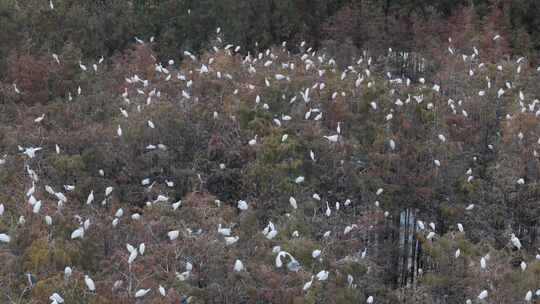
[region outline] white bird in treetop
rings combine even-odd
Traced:
[[[94,200],[94,195],[93,190],[92,190],[89,195],[86,202],[87,205],[91,204]]]
[[[71,235],[71,239],[83,238],[84,236],[84,229],[83,227],[79,227],[73,231]]]
[[[96,291],[94,290],[96,289],[94,281],[87,275],[86,274],[84,280],[86,285],[88,289],[88,290],[92,291]]]
[[[29,157],[30,158],[34,158],[36,156],[36,152],[37,152],[43,149],[42,147],[27,147],[29,148],[24,148],[22,153]],[[19,149],[23,149],[21,148],[19,147]]]
[[[177,230],[172,230],[174,231],[169,231],[167,234],[167,235],[171,241],[172,241],[178,238],[179,234],[179,231]]]
[[[264,228],[262,233],[264,234],[267,239],[271,240],[272,239],[278,234],[278,230],[276,229],[274,224],[270,221],[269,220],[269,224]]]
[[[325,136],[322,137],[326,138],[329,142],[334,143],[338,142],[339,136],[340,135],[335,134],[337,135]]]
[[[310,101],[309,91],[309,88],[306,88],[304,92],[301,91],[300,94],[306,104],[307,103]]]
[[[135,294],[135,298],[140,298],[145,296],[145,295],[151,291],[151,289],[139,289]]]
[[[488,291],[487,290],[484,290],[478,295],[478,299],[482,300],[486,298],[487,298],[488,294]]]
[[[485,269],[487,265],[486,260],[486,258],[485,257],[481,257],[480,261],[480,265],[481,269]]]
[[[235,272],[240,272],[246,269],[244,267],[243,262],[237,259],[235,262],[234,267],[235,268],[233,268]]]
[[[60,304],[64,303],[64,299],[57,293],[55,292],[48,298],[53,302],[50,304]]]
[[[105,196],[107,197],[111,194],[114,189],[114,188],[110,186],[106,188],[105,191]]]
[[[160,284],[158,289],[160,294],[160,295],[164,297],[166,296],[166,292],[165,288],[161,285]]]
[[[528,290],[524,299],[526,302],[530,302],[532,299],[533,294],[531,290],[529,290],[529,292]]]
[[[238,203],[238,209],[242,210],[244,211],[248,209],[248,205],[246,201],[243,200],[239,200]]]
[[[35,119],[34,120],[35,123],[40,123],[45,118],[45,114],[43,114]]]
[[[277,255],[275,261],[275,265],[277,268],[281,268],[283,265],[282,258],[289,257],[291,261],[296,261],[296,259],[289,253],[285,251],[279,251]]]
[[[311,279],[311,280],[307,282],[303,285],[303,291],[305,291],[311,288],[313,281],[314,277],[312,274]]]
[[[392,138],[391,140],[390,138],[389,143],[391,150],[395,150],[396,146],[396,144],[394,140]]]
[[[220,223],[218,226],[218,234],[220,234],[224,236],[230,236],[231,232],[231,229],[229,228],[222,228],[222,226]]]
[[[329,276],[329,272],[325,270],[323,270],[319,272],[316,276],[319,281],[323,281],[327,280],[328,276]]]
[[[226,237],[224,238],[225,242],[226,245],[229,246],[235,243],[239,240],[239,237],[237,236],[233,236],[235,237]]]
[[[521,249],[522,245],[520,241],[515,235],[514,233],[511,234],[511,238],[510,240],[513,246],[517,248],[519,250]]]
[[[254,135],[256,136],[247,143],[251,146],[255,146],[257,143],[257,135]]]
[[[522,271],[525,271],[527,267],[527,265],[523,260],[520,264],[520,267]]]
[[[0,233],[0,242],[7,243],[9,243],[11,240],[10,236],[4,233]]]
[[[292,209],[297,209],[298,207],[297,202],[295,198],[291,196],[289,199],[290,205],[294,208]]]

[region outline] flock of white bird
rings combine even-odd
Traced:
[[[244,70],[253,75],[259,71],[280,71],[272,78],[265,78],[264,85],[269,86],[291,81],[295,76],[297,70],[302,68],[302,73],[315,73],[318,77],[316,82],[284,102],[293,103],[304,103],[308,109],[301,119],[315,121],[324,119],[325,112],[317,105],[319,93],[327,89],[324,79],[326,74],[338,73],[342,82],[350,81],[355,84],[347,90],[332,92],[331,100],[352,95],[357,91],[375,86],[376,79],[371,72],[372,58],[364,56],[355,63],[342,71],[338,70],[335,60],[317,52],[302,42],[299,48],[305,51],[298,55],[301,65],[291,62],[279,62],[281,58],[271,50],[243,57],[241,65]],[[185,102],[197,100],[190,88],[194,85],[193,75],[227,81],[235,79],[226,71],[221,71],[213,65],[215,59],[211,57],[204,62],[186,50],[185,57],[200,68],[193,71],[182,71],[176,68],[173,59],[165,67],[162,63],[155,64],[155,70],[162,81],[177,81],[181,99]],[[139,112],[161,99],[161,92],[151,82],[136,75],[126,77],[126,89],[121,96],[124,104],[120,111],[124,118],[129,118],[129,108]],[[43,202],[34,196],[40,183],[39,173],[32,168],[32,160],[49,151],[48,147],[19,147],[19,151],[27,158],[24,168],[29,177],[30,187],[26,192],[27,202],[34,214],[42,216],[46,225],[54,225],[54,214],[44,214],[42,210]],[[301,271],[302,263],[276,244],[272,251],[275,256],[275,268],[282,268],[285,262],[288,271]],[[58,211],[69,201],[69,193],[75,190],[78,185],[63,185],[63,190],[47,185],[43,186],[48,195],[56,199]],[[397,111],[409,104],[423,104],[425,95],[420,93],[405,100],[397,99],[390,111],[384,115],[386,121],[391,121]],[[72,231],[70,238],[74,241],[84,238],[86,232],[92,229],[92,219],[78,216],[76,220],[78,228]],[[315,192],[311,197],[325,206],[324,216],[328,217],[351,204],[350,199],[332,206]],[[129,265],[137,262],[137,258],[145,254],[146,245],[142,243],[137,246],[126,244],[126,254]],[[132,293],[133,298],[149,297],[156,290],[162,297],[168,293],[163,285],[142,287]],[[331,269],[319,269],[302,288],[306,293],[317,281],[323,282],[333,275]],[[241,241],[231,228],[222,227],[221,223],[217,229],[218,235],[222,236],[227,246],[232,246]],[[492,87],[491,81],[486,79],[486,88],[479,91],[477,95],[482,96],[496,89],[497,99],[514,90],[511,82],[506,82],[506,87],[498,89]],[[517,100],[523,112],[540,113],[536,105],[540,103],[537,99],[528,104],[524,93],[519,90]],[[479,51],[475,48],[471,55],[461,55],[464,61],[471,63],[470,76],[482,71],[484,63],[473,64],[479,57]],[[427,240],[435,241],[437,234],[436,224],[418,221],[417,226],[421,233],[425,233]],[[343,125],[338,124],[337,129],[323,138],[332,146],[346,140],[343,136]],[[156,200],[147,204],[169,204],[174,211],[181,207],[182,201],[172,202],[165,193],[158,196]],[[261,233],[266,239],[273,240],[280,232],[276,224],[270,221]],[[392,86],[411,86],[411,79],[396,77],[388,74],[385,81]],[[221,48],[214,46],[213,51],[237,57],[240,48],[230,44]],[[462,101],[456,102],[449,98],[448,106],[452,112],[462,114],[466,119],[469,114],[462,108]],[[285,113],[272,120],[278,128],[297,117],[292,114]],[[84,282],[89,292],[98,293],[91,273],[84,274]],[[442,96],[443,85],[437,84],[427,85],[426,79],[420,79],[423,89],[429,89]],[[267,110],[271,107],[265,101],[265,96],[256,95],[253,106]],[[257,85],[247,83],[241,84],[230,93],[236,95],[242,90],[255,91]],[[241,259],[236,259],[230,270],[236,272],[249,271]],[[182,235],[182,231],[172,227],[165,237],[174,242]],[[99,204],[106,205],[114,190],[113,185],[103,189],[103,199]],[[185,271],[176,275],[179,280],[189,280],[193,266],[188,262]],[[535,297],[540,297],[540,289],[524,291],[524,298],[528,303]],[[517,250],[523,249],[520,240],[512,232],[508,242]],[[124,209],[118,209],[110,226],[116,227],[124,217]],[[263,139],[257,135],[245,140],[249,146],[256,148]],[[0,232],[0,249],[11,242],[10,234]],[[49,296],[52,304],[62,304],[64,300],[58,291]],[[249,202],[241,200],[236,203],[239,212],[246,212],[251,206]],[[325,252],[319,248],[311,252],[314,260],[324,259]],[[291,195],[288,202],[293,211],[302,203]],[[87,196],[86,206],[95,204],[96,197],[93,189]],[[395,150],[399,145],[399,138],[388,138],[390,149]],[[149,144],[146,148],[150,150],[158,149],[167,150],[164,144]],[[489,255],[485,255],[479,262],[482,269],[488,268]],[[478,292],[478,300],[485,300],[490,295],[487,289]],[[369,104],[372,112],[379,111],[382,107],[374,100]],[[353,224],[344,228],[343,235],[351,233],[357,226]],[[443,144],[447,142],[447,134],[437,134],[436,138]],[[142,187],[151,187],[154,183],[148,178],[141,181]],[[516,63],[518,67],[516,73],[520,73],[525,59],[521,57]],[[159,122],[147,120],[147,128],[155,129]],[[66,266],[64,276],[69,279],[73,271],[70,266]],[[135,213],[130,215],[132,220],[142,220],[143,214]],[[36,124],[42,123],[48,117],[44,114],[34,120]],[[348,274],[348,285],[355,289],[354,277]],[[116,136],[123,137],[124,133],[121,123],[117,128]],[[307,158],[316,163],[317,155],[311,150]],[[305,180],[304,176],[294,177],[295,184],[302,184]],[[372,294],[365,299],[365,303],[376,303],[376,299]],[[82,73],[92,72],[80,61],[79,65]],[[473,181],[473,172],[470,168],[466,173],[467,181]],[[54,61],[58,64],[63,64],[59,55],[52,54]],[[105,58],[101,58],[92,67],[95,72]],[[516,177],[516,183],[522,185],[526,183],[524,177]],[[427,110],[433,109],[435,105],[429,101],[424,103]],[[434,158],[433,163],[436,167],[444,166],[440,160]],[[0,166],[11,160],[6,154],[1,160]],[[0,203],[0,218],[8,210]],[[14,82],[13,89],[18,94],[24,94]],[[459,56],[450,45],[449,52],[451,56]],[[138,104],[134,101],[143,95],[145,102]],[[456,226],[460,232],[464,232],[464,226],[458,222]],[[458,248],[453,256],[459,259],[462,252]],[[20,215],[18,225],[24,225],[25,217]],[[54,153],[63,153],[59,146],[55,144]],[[383,195],[384,189],[376,190],[375,196]],[[475,207],[472,203],[465,210],[472,212]],[[167,187],[174,187],[174,182],[167,181]],[[220,114],[216,111],[212,115],[216,120]],[[527,265],[525,261],[520,264],[523,271]],[[289,140],[286,133],[282,138],[282,142]],[[367,255],[367,247],[362,253],[362,259]],[[325,231],[323,236],[327,237],[333,232]],[[141,39],[136,38],[136,43],[145,44]],[[221,44],[220,32],[218,28],[218,40]],[[295,231],[292,235],[298,237],[299,233]],[[79,86],[78,95],[83,93]],[[494,40],[503,39],[497,35]],[[104,175],[104,171],[100,169],[99,174]],[[517,137],[524,138],[522,132]],[[49,5],[54,9],[52,0]],[[283,43],[283,52],[287,44]],[[375,207],[381,207],[377,201]],[[504,67],[498,66],[500,72]],[[123,282],[115,282],[119,286]],[[226,166],[221,164],[221,170]]]

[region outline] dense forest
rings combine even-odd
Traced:
[[[390,303],[540,303],[540,2],[533,0],[233,0],[136,0],[130,1],[0,0],[0,303],[18,304],[107,303]]]

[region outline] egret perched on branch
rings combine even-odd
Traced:
[[[234,267],[235,268],[233,268],[235,272],[240,272],[246,269],[244,267],[243,262],[237,259],[235,262]]]
[[[312,274],[311,279],[311,280],[305,283],[303,287],[303,291],[305,291],[309,289],[309,287],[310,289],[313,282],[314,277]]]
[[[289,201],[290,205],[294,208],[292,209],[297,209],[298,207],[297,202],[295,198],[291,196],[289,199]]]
[[[488,291],[487,290],[484,290],[478,295],[478,299],[482,300],[486,298],[487,298],[488,294]]]
[[[511,238],[510,240],[513,246],[517,248],[519,250],[521,249],[522,245],[520,241],[515,235],[514,233],[511,234]]]
[[[55,292],[48,298],[53,302],[50,304],[60,304],[64,303],[64,299],[57,293]]]
[[[336,135],[324,136],[323,137],[327,139],[329,142],[334,143],[338,142],[339,136],[337,133]]]
[[[172,230],[174,231],[169,231],[167,234],[167,235],[171,241],[177,239],[179,235],[179,231],[177,230]]]
[[[9,243],[11,239],[10,236],[4,233],[0,233],[0,242],[7,243]]]
[[[248,205],[246,201],[242,200],[239,200],[237,205],[238,209],[242,210],[243,211],[247,210],[248,209]]]
[[[319,281],[323,281],[327,280],[328,276],[329,276],[329,272],[325,270],[323,270],[319,272],[316,276]]]
[[[135,298],[138,298],[143,297],[152,290],[150,289],[139,289],[135,294]]]
[[[87,275],[85,275],[84,280],[87,287],[89,291],[95,291],[96,287],[95,288],[95,284],[91,277]]]
[[[37,152],[43,149],[42,147],[27,147],[29,148],[24,148],[22,153],[29,157],[30,158],[34,158],[36,156],[36,152]],[[19,147],[19,149],[23,149],[21,148]]]

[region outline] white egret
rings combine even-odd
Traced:
[[[64,275],[65,279],[68,279],[72,274],[72,268],[68,266],[66,266],[64,270]]]
[[[532,299],[533,294],[531,290],[527,291],[527,292],[524,299],[526,302],[530,302]]]
[[[247,210],[248,209],[248,205],[246,201],[242,200],[239,200],[237,205],[238,209],[242,210],[243,211]]]
[[[488,291],[487,290],[483,290],[478,296],[479,301],[480,300],[484,300],[483,299],[487,298],[488,294]]]
[[[64,299],[57,293],[55,292],[48,298],[53,302],[50,304],[60,304],[64,303]]]
[[[311,151],[310,149],[310,157],[313,162],[316,162],[315,154],[312,149]]]
[[[298,207],[297,202],[295,198],[291,196],[289,199],[289,201],[290,205],[294,208],[292,209],[297,209]]]
[[[311,280],[307,282],[303,285],[303,291],[305,291],[311,288],[313,281],[314,277],[312,274],[311,279]]]
[[[169,231],[167,234],[167,235],[171,241],[177,239],[179,235],[179,231],[177,230],[172,230],[174,231]]]
[[[83,238],[84,236],[84,228],[82,227],[80,227],[78,228],[72,232],[71,237],[71,239]]]
[[[235,268],[233,268],[235,272],[240,272],[246,269],[244,267],[243,262],[237,259],[235,262],[234,267]]]
[[[152,290],[150,289],[140,289],[137,291],[136,292],[134,297],[136,298],[140,298],[143,297]]]
[[[522,245],[520,241],[515,235],[514,233],[511,234],[511,238],[510,240],[513,246],[517,248],[519,250],[521,249]]]
[[[87,287],[89,291],[95,291],[96,287],[95,288],[95,284],[91,277],[87,275],[85,275],[84,280]]]
[[[319,272],[316,276],[319,281],[324,281],[328,279],[329,273],[328,271],[324,270],[323,270]]]
[[[86,202],[87,205],[91,204],[94,200],[94,195],[93,190],[92,190],[89,195]]]
[[[160,295],[162,295],[164,297],[166,296],[166,292],[165,288],[161,285],[160,284],[158,288]]]
[[[239,239],[238,235],[233,237],[226,237],[224,238],[225,242],[226,245],[228,246],[232,245],[238,241]]]
[[[11,240],[10,236],[4,233],[0,233],[0,242],[7,243],[9,243]]]
[[[35,119],[34,120],[35,123],[39,123],[43,121],[45,117],[45,113],[43,113],[43,114]]]

